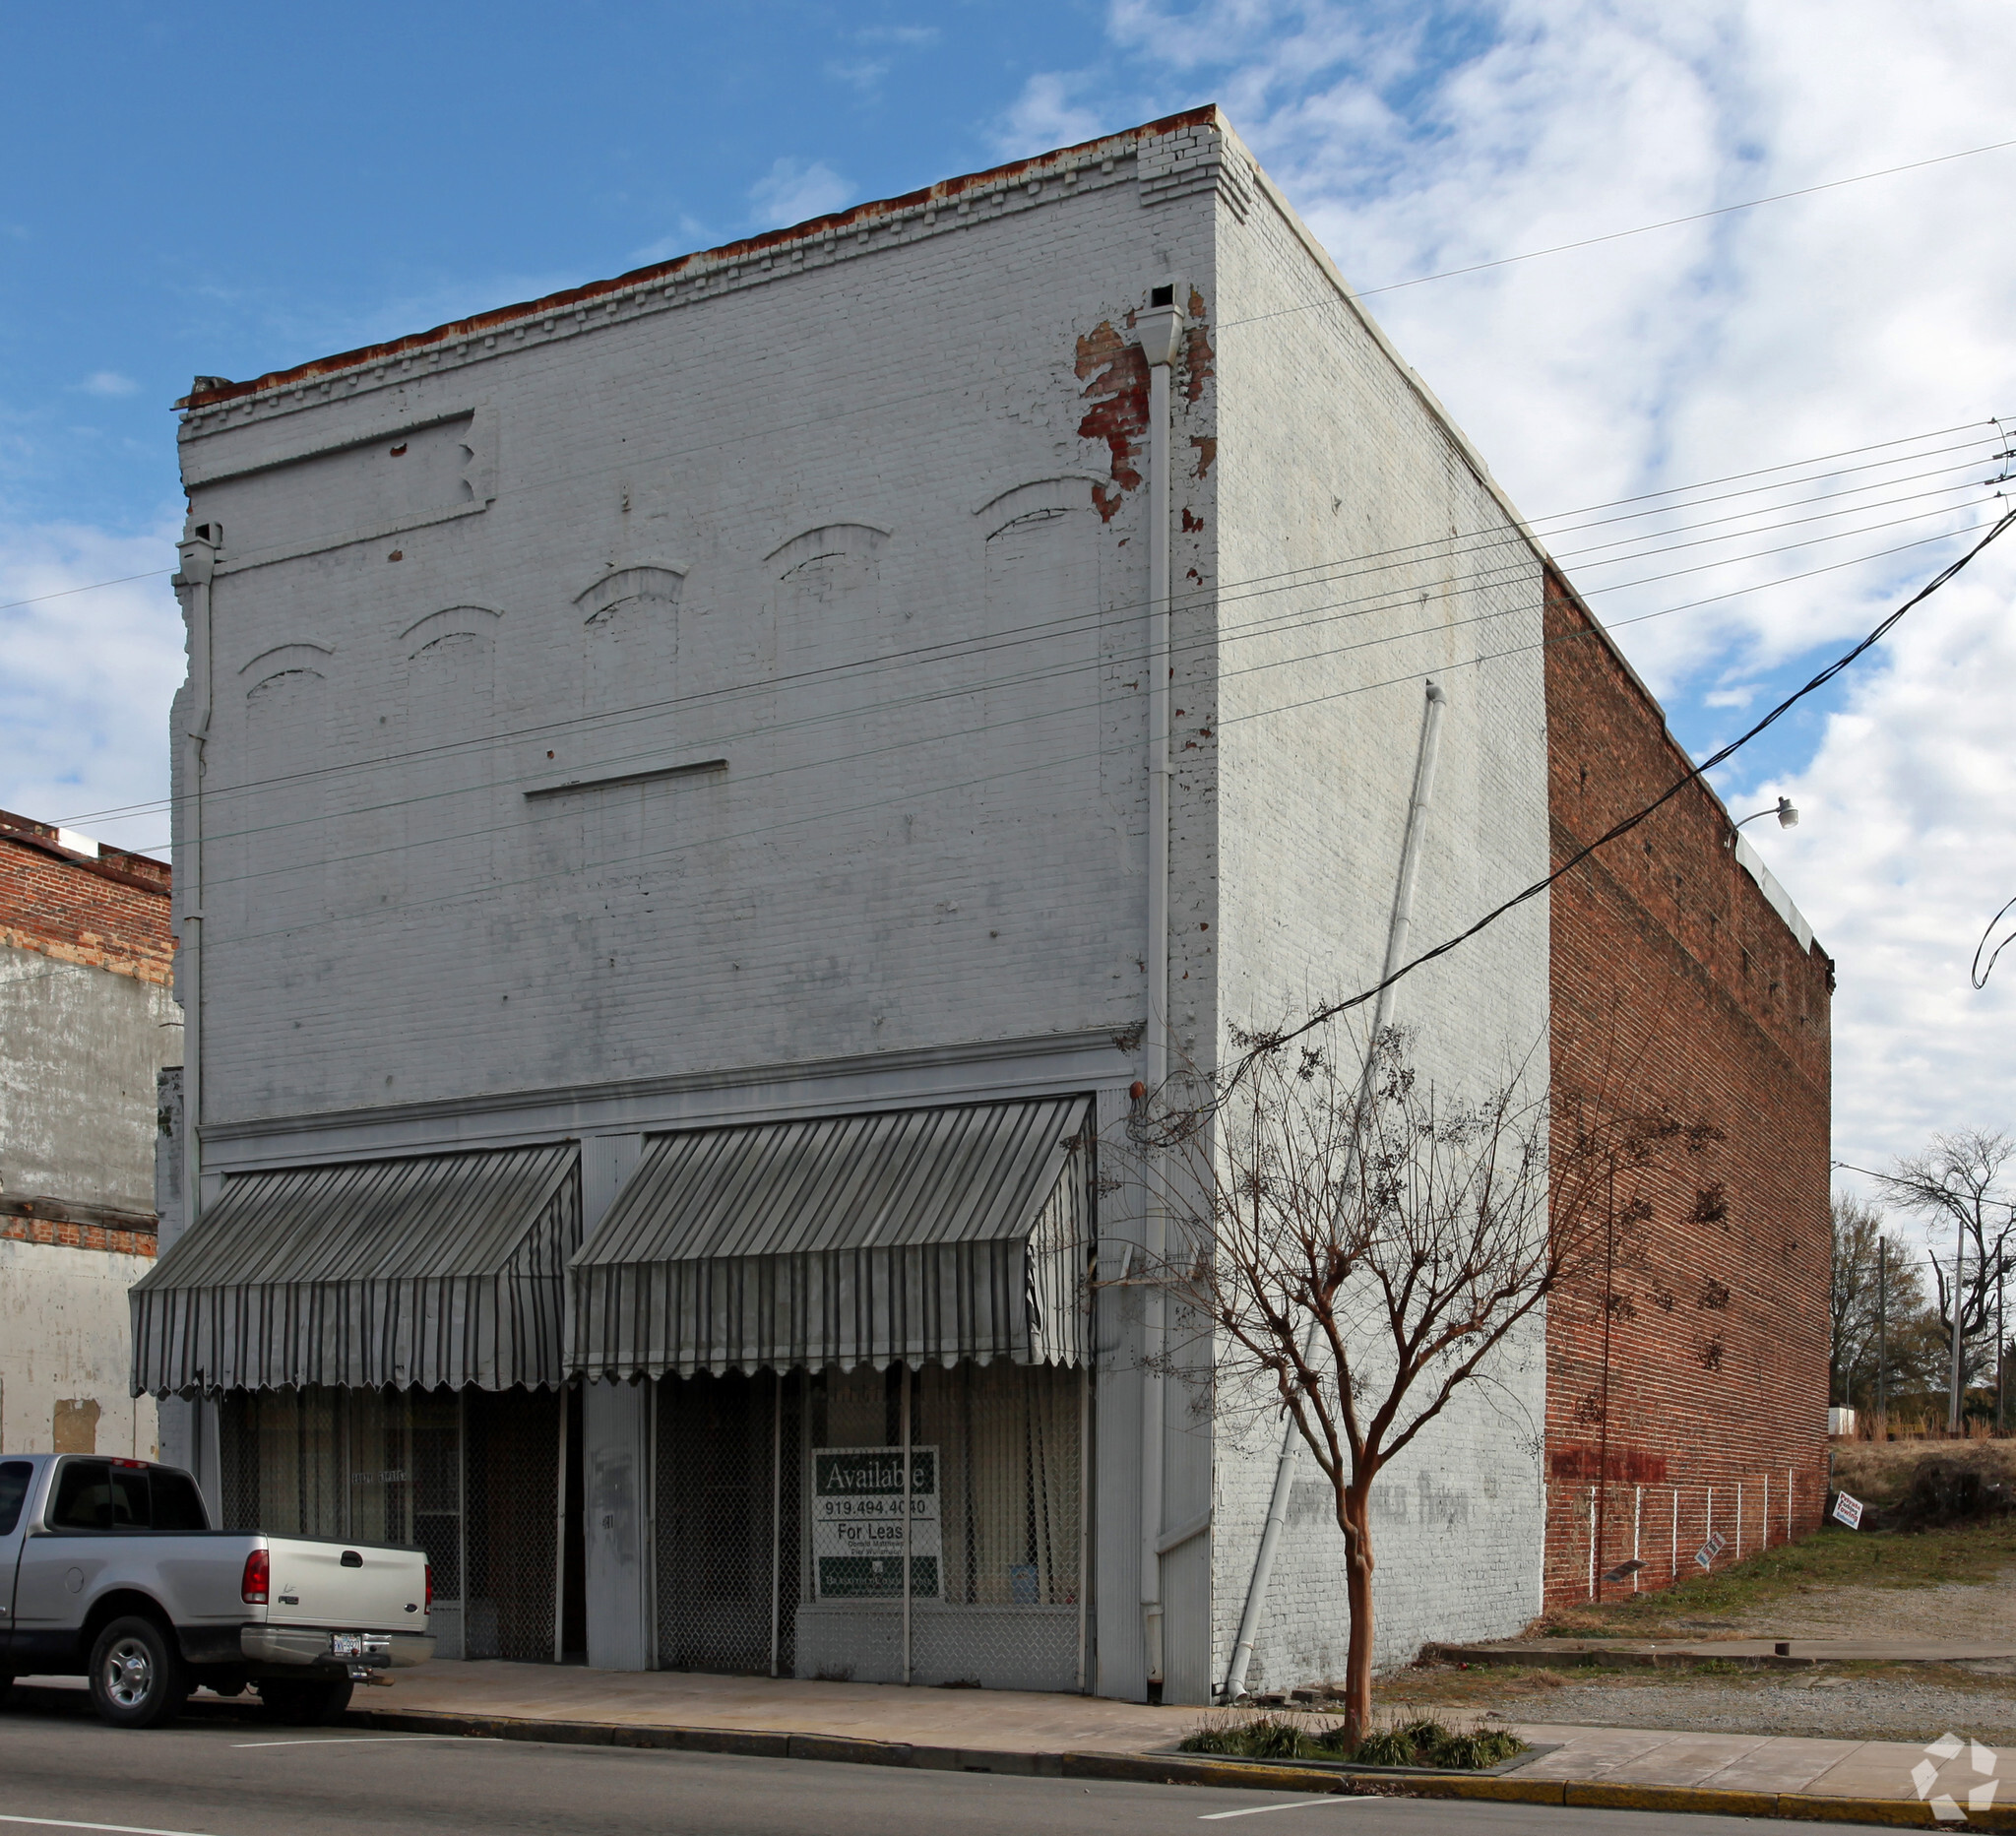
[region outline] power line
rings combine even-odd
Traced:
[[[393,916],[398,913],[442,908],[456,904],[486,899],[513,886],[529,886],[564,880],[583,872],[601,872],[623,867],[635,867],[649,861],[662,861],[687,853],[696,846],[717,847],[736,842],[759,839],[790,829],[833,822],[845,817],[889,807],[899,803],[920,801],[930,796],[996,784],[1068,765],[1102,759],[1108,749],[1100,746],[1090,752],[1046,758],[1035,764],[993,772],[985,772],[958,781],[946,780],[894,796],[871,797],[857,803],[828,807],[723,835],[714,835],[681,842],[667,848],[626,856],[621,860],[609,859],[589,863],[585,867],[525,875],[511,881],[496,881],[419,900],[404,901],[397,907],[387,904],[333,918],[297,923],[277,925],[265,930],[212,939],[211,948],[242,946],[268,938],[329,928],[336,924]],[[1371,683],[1366,683],[1294,702],[1220,719],[1218,727],[1231,727],[1254,719],[1268,719],[1315,705],[1347,699],[1353,696],[1402,684],[1418,684],[1421,671],[1417,670]],[[1444,662],[1434,666],[1439,674],[1453,667],[1475,667],[1543,650],[1558,640],[1544,638],[1539,643],[1516,646],[1504,651],[1487,653],[1452,664]],[[1716,767],[1773,718],[1775,714],[1745,736],[1698,768],[1691,776],[1698,776]],[[507,828],[470,832],[470,839],[475,839],[483,834],[514,833],[522,831],[522,824],[512,824]],[[305,862],[288,868],[271,870],[275,873],[295,873],[329,863]],[[1439,625],[1404,635],[1416,637],[1430,637],[1447,628]],[[1600,634],[1594,627],[1564,635],[1569,638],[1596,637]],[[1530,888],[1498,913],[1533,896],[1540,888]],[[939,743],[949,743],[963,735],[956,731],[934,737]],[[1984,541],[1940,579],[1947,578],[1984,545]],[[234,876],[240,882],[265,876],[258,874]],[[1445,951],[1465,939],[1461,937],[1440,948]],[[1943,536],[1924,538],[1928,541],[1948,538]],[[835,761],[819,761],[828,770]],[[1808,692],[1816,684],[1809,684],[1800,694]],[[400,853],[399,849],[391,849],[379,853]],[[805,768],[780,768],[779,776],[784,771]]]
[[[1565,243],[1354,291],[1357,299],[1598,245],[1848,186],[2014,147],[2014,139],[1800,188]],[[1321,300],[1244,319],[1220,322],[1219,330],[1259,322],[1330,302]]]
[[[2012,898],[1997,912],[1984,930],[1973,958],[1970,975],[1973,987],[1978,990],[1984,988],[1999,956],[2012,940],[2016,940],[2016,932],[2002,940],[1988,956],[1985,965],[1982,960],[1982,955],[1994,931],[1996,926],[2016,904],[2016,898]]]
[[[1102,673],[1140,664],[1144,658],[1125,651],[1115,656],[1096,657],[1067,665],[1047,665],[1003,676],[970,678],[897,697],[834,708],[793,721],[764,723],[758,728],[710,732],[702,743],[714,747],[832,726],[854,726],[866,717],[928,706],[1096,671]],[[502,780],[420,792],[405,791],[383,801],[231,829],[210,829],[205,841],[219,843],[411,807],[430,801],[489,793],[514,784],[536,783],[552,776],[548,766]],[[1369,596],[1373,602],[1347,601],[1312,608],[1258,632],[1213,632],[1170,647],[1175,658],[1223,651],[1228,643],[1281,635],[1284,625],[1298,633],[1336,622],[1336,617],[1356,618],[1414,603],[1411,591],[1402,596],[1383,594]],[[1074,714],[1096,713],[1105,703],[1096,696],[1093,700],[962,728],[951,733],[923,733],[862,750],[779,767],[779,773],[825,770],[897,751],[1068,717]],[[1352,651],[1432,635],[1461,625],[1513,616],[1529,608],[1522,603],[1467,619],[1447,620],[1406,632],[1392,633],[1326,650],[1300,652],[1216,672],[1218,682],[1276,668],[1303,665]],[[1597,593],[1614,592],[1787,551],[1783,546],[1591,590]],[[665,748],[662,741],[645,749],[598,759],[592,769],[604,773],[661,756]],[[1950,512],[1943,509],[1788,545],[1794,548],[1810,548],[1820,539],[1837,539]],[[1522,585],[1524,569],[1517,580],[1479,576],[1480,584],[1461,593],[1443,589],[1442,601]],[[293,868],[274,868],[243,875],[207,876],[211,885],[297,870]],[[231,791],[265,787],[272,781],[249,781],[248,785],[205,793],[206,806]],[[655,716],[632,715],[612,718],[597,730],[605,731]],[[399,851],[391,846],[341,858],[336,864]],[[487,831],[472,831],[468,834],[512,832],[517,825],[498,825]],[[399,762],[406,755],[392,754],[386,762]],[[1946,531],[1929,539],[1945,539]],[[472,752],[483,742],[470,742]],[[1732,597],[1739,589],[1717,599]]]
[[[939,640],[905,651],[768,677],[756,682],[726,686],[556,721],[544,721],[497,734],[414,748],[220,787],[206,793],[206,802],[214,804],[277,785],[383,769],[421,757],[465,756],[473,751],[493,749],[534,737],[557,737],[587,729],[603,730],[680,709],[729,705],[738,700],[773,698],[781,689],[824,678],[848,676],[857,680],[911,668],[921,662],[943,662],[963,656],[980,656],[1058,637],[1142,607],[1145,601],[1120,601],[1115,605],[1001,631],[989,631],[975,639]],[[1465,552],[1464,548],[1443,539],[1311,564],[1278,574],[1254,576],[1250,580],[1227,582],[1176,597],[1178,612],[1199,604],[1235,605],[1246,600],[1334,586],[1348,579],[1426,564]],[[1529,543],[1524,533],[1501,524],[1456,538],[1458,544],[1480,539],[1480,546],[1467,550],[1472,553],[1487,552],[1494,548],[1519,550],[1518,560],[1498,564],[1501,572],[1509,566],[1524,570]],[[1306,624],[1312,615],[1363,602],[1345,601],[1286,613],[1280,619],[1225,628],[1222,634],[1235,641],[1267,635],[1286,626]],[[1810,517],[1704,538],[1707,543],[1768,533],[1770,529],[1830,520],[1883,506],[1879,504],[1863,504]],[[144,813],[166,806],[158,798],[148,804],[120,806],[62,818],[69,826]],[[819,719],[851,718],[880,706],[911,705],[916,697],[905,695],[892,702],[861,704]],[[1637,538],[1639,557],[1669,550],[1673,544],[1665,549],[1647,546],[1664,536],[1684,534],[1690,525],[1673,530],[1651,532]],[[1594,594],[1623,590],[1673,576],[1659,575],[1585,591]],[[1466,581],[1490,580],[1489,571],[1437,582],[1445,599],[1451,587]],[[1761,506],[1757,511],[1712,520],[1718,522],[1772,514],[1796,505]],[[1707,564],[1713,566],[1732,565],[1778,551],[1767,549]],[[1912,481],[1908,479],[1874,481],[1835,495],[1853,495],[1883,487],[1887,483]],[[938,693],[963,693],[992,685],[979,679]],[[1562,565],[1592,551],[1567,550],[1551,558]],[[1838,539],[1845,535],[1867,533],[1867,528],[1814,538],[1815,541]],[[1618,555],[1593,561],[1589,564],[1606,566],[1633,556]],[[1967,486],[1960,483],[1916,496],[1942,495]],[[1942,429],[1911,439],[1935,438],[1955,429]],[[1967,470],[1967,462],[1957,462],[1949,470]],[[1911,475],[1912,478],[1934,476],[1936,473]],[[1987,443],[1984,438],[1964,444],[1972,446]],[[1622,546],[1621,540],[1603,545]],[[1909,444],[1902,440],[1882,445]],[[1892,502],[1913,501],[1909,496]],[[1354,561],[1370,564],[1352,567]]]
[[[1606,845],[1636,828],[1690,784],[1703,778],[1777,721],[1796,704],[1836,677],[1884,637],[1914,607],[1953,579],[2016,521],[2016,509],[2004,514],[1979,542],[1947,566],[1883,619],[1866,637],[1775,707],[1743,734],[1684,774],[1662,794],[1573,854],[1559,867],[1484,915],[1465,930],[1409,961],[1379,982],[1345,999],[1326,1004],[1294,1028],[1267,1038],[1248,1051],[1240,1066],[1251,1063],[1260,1051],[1277,1047],[1376,997],[1385,988],[1453,950],[1548,888]]]

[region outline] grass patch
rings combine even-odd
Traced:
[[[1519,1738],[1501,1730],[1451,1729],[1428,1717],[1395,1724],[1369,1733],[1354,1749],[1342,1722],[1308,1725],[1281,1716],[1210,1720],[1177,1744],[1185,1753],[1272,1760],[1353,1761],[1368,1765],[1480,1769],[1501,1763],[1527,1750]]]
[[[2016,1563],[2016,1519],[2004,1518],[1906,1534],[1828,1527],[1801,1542],[1773,1548],[1709,1574],[1691,1576],[1665,1590],[1556,1610],[1540,1629],[1552,1636],[1645,1636],[1682,1634],[1695,1628],[1684,1621],[1754,1619],[1780,1601],[1822,1590],[1860,1587],[1910,1589],[1951,1584],[1980,1585],[1993,1582]]]

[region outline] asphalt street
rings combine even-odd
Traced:
[[[1341,1828],[1365,1836],[1418,1836],[1445,1829],[1467,1836],[1534,1836],[1568,1826],[1580,1836],[1651,1836],[1668,1829],[1705,1836],[1760,1826],[1738,1819],[1045,1780],[442,1737],[352,1734],[269,1727],[255,1718],[193,1717],[148,1733],[115,1732],[93,1720],[81,1695],[64,1701],[39,1692],[0,1709],[0,1836],[43,1830],[118,1830],[130,1836],[268,1836],[272,1833],[391,1836],[448,1831],[553,1836],[621,1831],[686,1836],[1210,1836],[1219,1829],[1322,1836]]]

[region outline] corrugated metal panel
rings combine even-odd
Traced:
[[[308,1384],[504,1387],[557,1383],[562,1373],[564,1267],[580,1234],[577,1147],[566,1143],[232,1175],[218,1202],[131,1292],[136,1395]]]
[[[1080,1099],[1054,1099],[698,1130],[655,1139],[596,1235],[572,1261],[569,1369],[609,1376],[841,1364],[975,1361],[1076,1363],[1084,1357],[1084,1260],[1092,1241],[1090,1108]]]

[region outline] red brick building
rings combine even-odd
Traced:
[[[1557,1094],[1600,1094],[1622,1108],[1668,1107],[1678,1121],[1718,1131],[1698,1148],[1617,1178],[1607,1271],[1555,1298],[1548,1318],[1546,1603],[1550,1606],[1670,1584],[1715,1533],[1728,1544],[1716,1565],[1815,1529],[1824,1511],[1828,1342],[1831,962],[1707,787],[1695,785],[1553,886],[1551,1063]],[[1555,866],[1667,789],[1692,764],[1669,733],[1660,707],[1560,580],[1548,575],[1545,615],[1551,851]],[[1636,1558],[1644,1567],[1606,1583],[1603,1577]]]
[[[180,1013],[171,997],[170,869],[163,863],[0,810],[0,1447],[9,1452],[107,1452],[151,1456],[158,1441],[154,1400],[131,1398],[127,1289],[153,1265],[156,1251],[155,1155],[158,1076],[181,1058]]]

